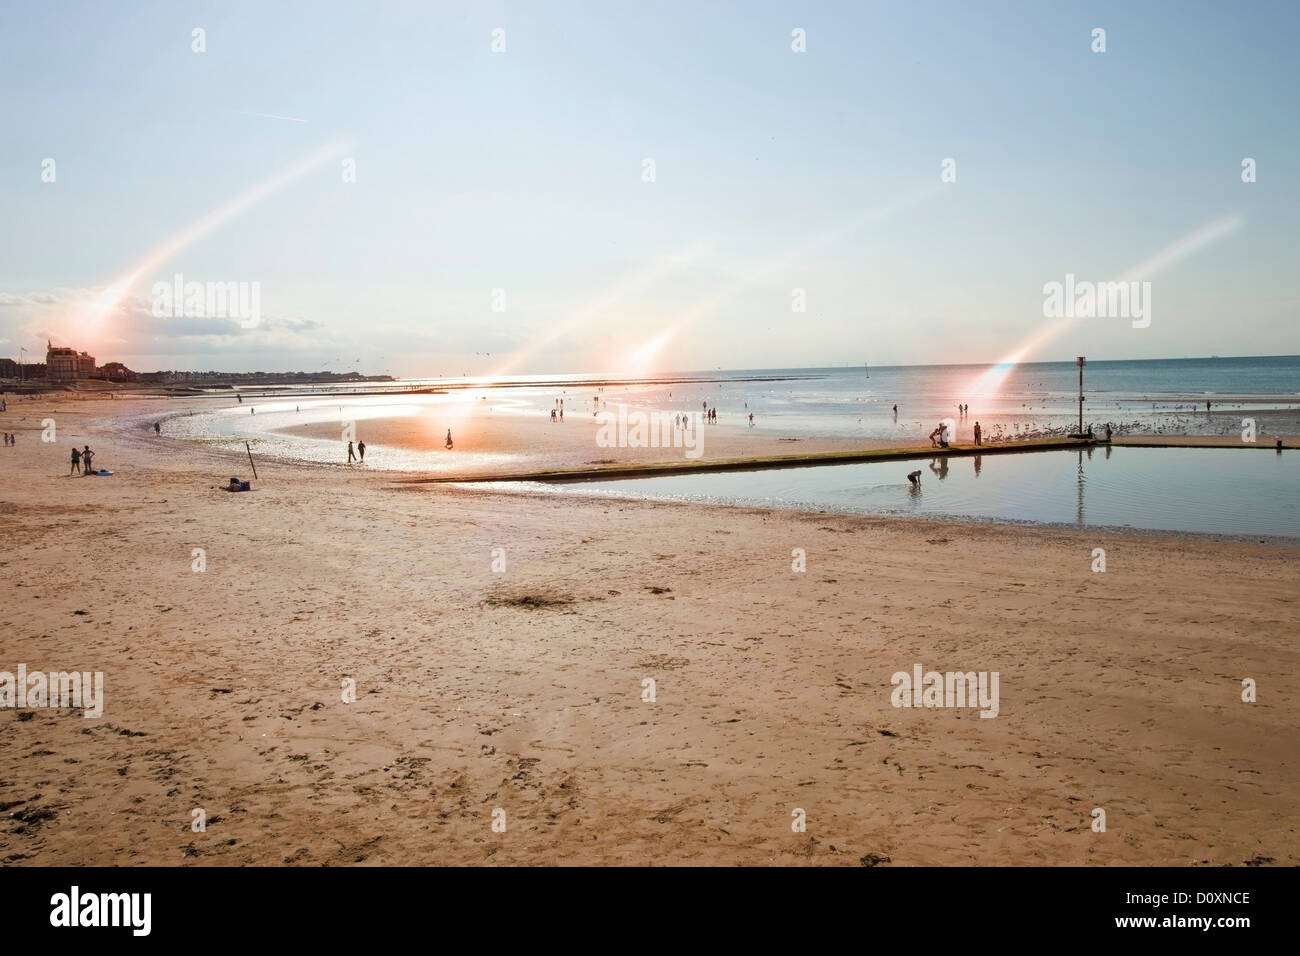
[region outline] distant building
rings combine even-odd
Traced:
[[[54,347],[47,340],[47,377],[53,381],[70,381],[89,378],[95,373],[95,358],[86,352],[78,352],[73,348]]]
[[[5,379],[12,378],[16,379],[20,377],[22,371],[20,367],[20,363],[8,358],[0,358],[0,377]]]
[[[140,376],[120,362],[109,362],[98,369],[98,376],[115,382],[137,382]]]

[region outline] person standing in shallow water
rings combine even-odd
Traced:
[[[977,420],[974,425],[974,443],[977,447],[981,445],[982,433],[981,426]]]

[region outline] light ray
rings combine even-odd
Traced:
[[[1243,222],[1241,216],[1231,215],[1210,222],[1176,240],[1136,265],[1123,271],[1114,281],[1126,282],[1145,281],[1158,272],[1184,259],[1237,230]],[[997,393],[1010,373],[1030,356],[1038,353],[1048,343],[1063,333],[1077,321],[1078,317],[1066,316],[1055,319],[1029,336],[1027,340],[975,379],[968,393],[985,399]]]
[[[127,271],[108,284],[73,320],[83,326],[98,327],[105,319],[117,310],[136,282],[193,243],[205,237],[241,213],[260,202],[288,183],[312,171],[353,145],[346,141],[335,141],[318,148],[295,162],[291,163],[173,235],[152,250]]]
[[[831,244],[842,240],[866,225],[882,221],[939,194],[945,187],[937,185],[916,190],[898,197],[881,206],[867,210],[845,223],[805,241],[741,274],[720,291],[705,298],[684,310],[669,326],[635,349],[633,355],[639,355],[652,346],[655,353],[661,352],[688,327],[721,307],[751,287],[767,279],[772,274],[788,268],[792,263],[810,256]]]

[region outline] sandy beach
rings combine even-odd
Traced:
[[[221,450],[153,436],[141,416],[185,411],[185,401],[49,399],[11,403],[2,423],[19,441],[3,451],[0,669],[103,671],[103,717],[50,708],[0,710],[0,862],[14,864],[1057,864],[1294,865],[1300,862],[1293,797],[1300,780],[1300,738],[1296,734],[1300,550],[1280,543],[491,493],[358,468],[260,461],[253,494],[231,495],[217,487],[248,464]],[[891,675],[917,666],[938,671],[999,672],[999,715],[983,720],[976,709],[893,707]],[[543,460],[595,459],[586,428],[506,422],[462,440]],[[713,454],[785,454],[786,442],[744,433],[713,444]],[[112,478],[66,478],[71,444],[90,444]],[[58,442],[40,442],[43,418],[57,419]],[[1258,701],[1242,702],[1242,679],[1257,681]],[[1096,547],[1107,551],[1107,573],[1090,571]],[[1106,832],[1093,832],[1093,808],[1106,810]],[[793,550],[806,552],[806,572],[792,572]],[[190,827],[196,807],[206,814],[206,832]],[[355,703],[342,701],[344,682],[355,681]]]

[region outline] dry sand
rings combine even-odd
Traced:
[[[107,703],[99,720],[68,710],[0,711],[0,862],[7,864],[669,864],[1187,864],[1300,863],[1297,829],[1300,550],[1275,544],[503,494],[400,482],[399,475],[262,462],[254,494],[230,495],[215,486],[242,466],[217,452],[121,428],[121,414],[154,407],[141,401],[12,402],[0,425],[20,442],[3,453],[0,669],[104,671]],[[1000,711],[892,708],[890,675],[919,663],[927,669],[1000,672]],[[114,478],[66,479],[68,448],[90,443]],[[57,418],[59,443],[40,443],[39,420]],[[1107,573],[1091,573],[1092,548],[1107,549]],[[791,549],[807,550],[807,573],[791,573]],[[1258,681],[1258,703],[1241,702],[1244,677]],[[1092,808],[1106,809],[1106,833],[1090,830]],[[207,832],[191,831],[191,809],[206,810]],[[206,549],[206,572],[192,572],[192,548]],[[807,832],[791,832],[793,809],[806,810]],[[343,679],[356,680],[356,703],[341,702]],[[642,679],[656,680],[656,701],[642,702]],[[506,572],[491,571],[494,548],[505,548]],[[492,832],[493,809],[505,810],[506,833]]]

